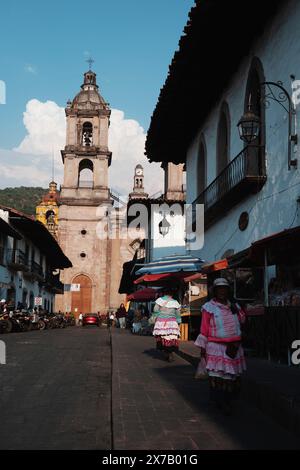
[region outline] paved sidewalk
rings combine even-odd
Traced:
[[[179,450],[220,449],[275,449],[300,448],[300,441],[248,403],[240,402],[235,416],[225,417],[215,410],[208,402],[208,389],[207,382],[200,382],[194,379],[194,369],[187,361],[177,356],[174,362],[170,364],[162,360],[160,355],[154,348],[154,338],[133,335],[127,330],[112,329],[113,362],[113,437],[115,449]]]
[[[266,360],[249,357],[247,359],[247,371],[243,377],[243,397],[288,430],[296,435],[300,440],[300,368],[277,364]],[[187,342],[181,342],[179,355],[195,366],[199,363],[199,350],[191,340]]]

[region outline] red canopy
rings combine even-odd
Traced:
[[[162,285],[175,280],[183,280],[187,275],[191,275],[191,273],[183,272],[176,272],[172,273],[150,274],[146,274],[142,276],[134,281],[135,284],[139,284],[144,282],[146,283],[150,283],[158,285]]]
[[[137,291],[131,294],[126,298],[129,300],[134,300],[143,301],[154,300],[159,297],[160,293],[156,290],[151,288],[146,288]]]
[[[228,267],[228,262],[226,258],[207,264],[203,265],[202,270],[203,273],[210,273],[216,271],[229,268]]]
[[[184,282],[188,283],[189,282],[195,281],[201,279],[206,279],[206,275],[205,275],[201,273],[196,273],[194,274],[184,278]]]

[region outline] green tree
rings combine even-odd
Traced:
[[[43,195],[47,193],[49,189],[45,189],[41,187],[30,187],[20,186],[22,187],[7,188],[0,190],[0,204],[6,206],[16,209],[25,213],[29,215],[35,215],[35,209],[41,200]]]

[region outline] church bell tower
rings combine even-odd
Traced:
[[[58,240],[63,250],[72,262],[73,267],[63,272],[61,276],[65,286],[64,295],[57,295],[57,303],[56,308],[65,311],[72,311],[77,317],[80,313],[97,312],[109,308],[109,289],[110,283],[108,266],[110,262],[111,245],[109,240],[97,237],[97,226],[102,216],[98,206],[107,207],[111,205],[110,192],[108,185],[108,170],[111,163],[111,153],[108,148],[108,138],[109,120],[111,112],[109,106],[100,94],[96,79],[96,74],[91,69],[84,74],[84,80],[80,91],[72,101],[68,101],[65,111],[67,124],[66,135],[66,144],[61,153],[64,167],[64,178],[60,196]]]
[[[84,82],[81,86],[81,90],[76,96],[72,102],[68,101],[66,109],[67,129],[66,144],[65,148],[62,152],[62,156],[64,165],[64,181],[61,194],[61,198],[67,203],[94,205],[105,200],[109,200],[108,177],[108,168],[111,162],[111,153],[108,149],[108,137],[109,119],[111,112],[108,105],[99,93],[98,86],[96,82],[96,74],[90,70],[84,74]]]

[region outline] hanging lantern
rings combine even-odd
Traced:
[[[247,110],[246,112],[241,118],[238,124],[239,133],[242,140],[248,144],[249,144],[258,138],[260,129],[260,120],[258,116],[250,110]]]
[[[164,216],[160,223],[159,224],[159,232],[162,236],[166,236],[168,233],[171,225],[167,220],[165,216],[164,214]]]

